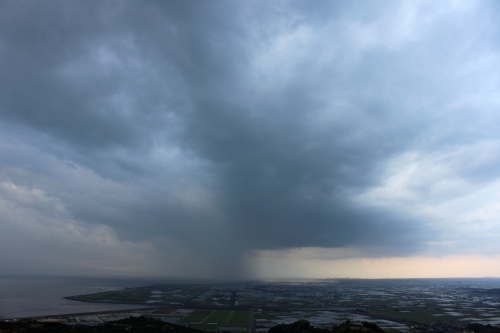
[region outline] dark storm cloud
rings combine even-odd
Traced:
[[[311,246],[341,247],[369,239],[387,242],[387,236],[379,229],[401,231],[400,237],[407,237],[415,227],[402,217],[392,217],[349,204],[347,199],[348,191],[361,188],[371,182],[381,148],[384,144],[368,133],[360,142],[350,141],[341,126],[330,125],[323,133],[309,128],[306,109],[312,104],[286,93],[281,96],[275,96],[268,101],[264,119],[255,120],[245,117],[245,111],[235,106],[208,103],[199,108],[203,114],[197,117],[191,133],[196,133],[197,148],[217,165],[223,191],[225,210],[236,223],[242,238],[251,235],[248,239],[252,244],[271,248],[276,247]],[[273,105],[274,98],[283,101],[278,105]],[[383,154],[391,153],[389,148]]]
[[[40,2],[4,2],[0,11],[0,115],[4,141],[3,180],[42,189],[47,196],[56,198],[68,212],[61,215],[83,224],[108,226],[123,240],[150,243],[170,256],[169,238],[198,256],[201,261],[224,262],[217,267],[224,275],[237,268],[236,262],[249,250],[313,247],[340,248],[357,247],[370,256],[415,254],[441,235],[424,217],[376,206],[364,205],[355,199],[383,182],[384,169],[391,160],[411,149],[429,149],[430,145],[449,144],[457,129],[441,108],[455,94],[454,79],[460,77],[442,52],[457,52],[456,61],[468,63],[460,44],[449,37],[462,31],[452,19],[441,20],[448,27],[434,37],[433,22],[421,21],[421,9],[390,2],[368,8],[354,4],[321,2],[311,5],[305,2],[282,3],[213,1],[194,4],[186,2]],[[471,129],[477,129],[477,121],[468,122]],[[7,185],[5,193],[15,193]],[[401,24],[394,18],[401,14]]]

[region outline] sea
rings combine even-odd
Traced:
[[[5,319],[14,319],[65,314],[120,310],[139,308],[140,306],[135,305],[88,303],[68,300],[63,297],[67,296],[73,296],[98,292],[116,290],[131,287],[144,286],[152,282],[144,280],[121,279],[50,277],[0,277],[0,320]]]

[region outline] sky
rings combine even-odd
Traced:
[[[198,1],[19,1],[0,2],[0,266],[4,274],[45,274],[99,276],[140,276],[236,279],[316,277],[451,277],[500,276],[500,24],[500,4],[496,1]]]

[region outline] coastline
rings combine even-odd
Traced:
[[[71,295],[76,295],[85,294],[103,291],[111,291],[120,289],[131,286],[144,284],[144,280],[127,280],[113,279],[61,277],[5,277],[0,277],[0,320],[16,318],[20,318],[43,317],[57,315],[64,315],[68,313],[84,313],[106,311],[125,310],[140,306],[140,305],[100,303],[86,303],[65,298]]]

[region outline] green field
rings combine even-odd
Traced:
[[[233,311],[227,310],[214,310],[206,320],[207,323],[218,323],[222,325],[225,325],[228,319],[232,312]]]
[[[246,311],[232,311],[232,313],[227,323],[227,326],[237,326],[248,327],[250,319],[250,312]]]
[[[182,319],[179,323],[182,324],[186,324],[199,323],[201,324],[206,322],[205,319],[214,311],[208,310],[197,310]]]
[[[178,324],[187,325],[202,330],[207,330],[209,331],[214,329],[214,325],[207,325],[210,323],[217,323],[221,326],[249,328],[251,315],[249,311],[214,310],[196,310],[179,321]]]

